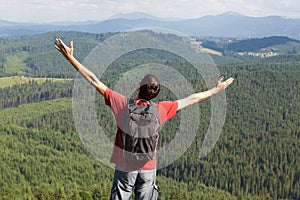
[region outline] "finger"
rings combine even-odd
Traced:
[[[61,44],[62,42],[63,41],[59,38],[56,38],[56,43]]]
[[[231,85],[234,80],[233,78],[232,78],[233,77],[229,78],[226,80],[226,83],[229,87],[230,83]]]
[[[58,37],[57,42],[59,45],[58,46],[66,47],[66,46],[63,41],[59,38]]]
[[[55,43],[56,47],[60,49],[63,49],[64,47],[60,40],[58,39]]]
[[[73,41],[71,41],[70,44],[70,53],[73,54]]]
[[[55,48],[60,51],[60,48],[56,45],[55,44]]]
[[[231,77],[227,80],[231,83],[234,81],[234,78]]]
[[[224,76],[222,74],[219,79],[219,82],[222,82],[224,80]]]
[[[60,51],[62,49],[59,47],[59,43],[57,37],[55,43],[55,48]]]
[[[59,43],[57,37],[55,41],[55,46],[58,46]]]

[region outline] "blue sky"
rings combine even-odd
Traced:
[[[24,22],[47,22],[70,21],[103,20],[108,18],[113,15],[121,13],[142,12],[159,17],[192,18],[196,18],[208,15],[214,15],[229,11],[233,11],[250,16],[262,16],[277,15],[292,18],[300,18],[300,0],[213,0],[7,0],[0,0],[0,19],[11,21]]]

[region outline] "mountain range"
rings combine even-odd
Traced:
[[[0,20],[0,37],[4,37],[13,38],[22,36],[42,33],[52,31],[77,31],[93,33],[120,32],[132,29],[155,27],[174,30],[190,36],[203,36],[224,37],[247,38],[256,38],[272,36],[285,36],[296,39],[300,39],[300,19],[296,19],[286,18],[279,16],[253,17],[233,12],[228,12],[217,15],[207,15],[199,18],[191,19],[161,18],[146,14],[145,13],[135,12],[136,13],[122,14],[115,15],[105,20],[101,21],[69,22],[57,22],[40,24],[34,23],[22,23]]]

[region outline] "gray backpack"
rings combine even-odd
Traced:
[[[121,140],[121,147],[123,151],[123,156],[126,161],[141,161],[143,162],[154,159],[156,149],[159,135],[160,127],[160,122],[156,108],[156,104],[150,101],[140,100],[141,101],[146,101],[148,104],[148,106],[140,106],[136,105],[133,99],[128,99],[128,103],[127,112],[124,118],[124,125],[122,129]]]

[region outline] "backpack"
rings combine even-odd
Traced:
[[[125,114],[121,137],[121,146],[123,154],[125,161],[141,161],[143,162],[154,159],[156,149],[159,135],[160,127],[160,122],[156,108],[156,104],[150,101],[140,100],[148,103],[148,106],[137,106],[133,99],[129,99],[128,102],[127,111]]]

